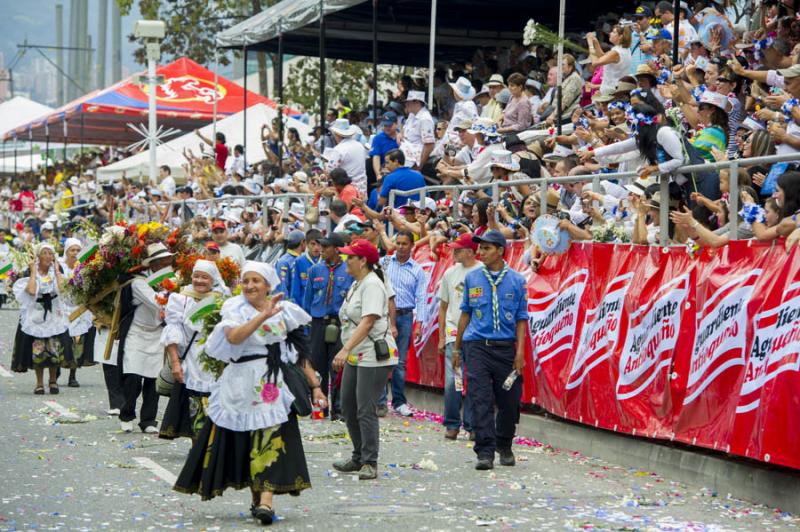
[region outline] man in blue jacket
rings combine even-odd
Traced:
[[[322,233],[318,230],[312,229],[305,234],[306,248],[305,252],[299,255],[294,263],[294,271],[292,275],[291,286],[289,293],[292,302],[300,306],[304,305],[303,304],[308,278],[308,271],[312,266],[320,261],[320,248],[319,241],[322,237]]]

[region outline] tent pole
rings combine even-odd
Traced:
[[[247,47],[243,46],[243,65],[244,81],[243,85],[244,89],[243,108],[243,140],[242,144],[244,148],[243,159],[246,168],[247,137],[247,94],[248,90],[247,87],[248,67],[247,60],[248,54]]]
[[[66,117],[64,115],[62,124],[63,128],[62,130],[63,134],[64,143],[63,148],[63,159],[65,166],[67,159],[67,131],[68,127]]]
[[[428,85],[428,105],[430,109],[433,109],[433,88],[434,66],[435,39],[436,33],[437,1],[438,0],[432,0],[431,7],[430,35],[429,46],[429,62]]]
[[[214,90],[213,113],[212,137],[216,143],[216,139],[217,111],[218,89],[218,71],[219,67],[218,56],[218,49],[215,45],[214,54]]]
[[[377,133],[378,129],[378,112],[377,108],[378,98],[377,99],[378,76],[378,0],[373,0],[373,25],[372,29],[373,35],[372,50],[373,56],[372,75],[374,84],[374,88],[372,96],[373,112],[373,131]]]
[[[14,139],[14,175],[16,179],[18,176],[17,171],[18,173],[17,160],[17,138],[15,134]]]
[[[30,167],[31,173],[33,170],[33,153],[34,149],[33,148],[32,135],[32,131],[29,127],[29,134],[30,154]]]
[[[49,168],[49,151],[50,141],[49,130],[46,135],[46,139],[45,160],[45,176],[49,175],[48,174]],[[46,128],[47,130],[47,125]]]
[[[84,116],[85,115],[81,114],[80,135],[80,144],[79,167],[79,178],[83,176],[82,158],[83,154],[84,146]],[[152,178],[152,162],[154,158],[154,154],[151,154],[151,180]],[[151,150],[155,149],[154,148],[154,144],[151,140]]]
[[[319,126],[325,129],[326,101],[325,92],[326,74],[325,55],[326,57],[325,40],[325,29],[324,6],[324,0],[320,0],[320,25],[319,36],[320,76],[320,83],[319,106],[320,104]]]
[[[279,136],[278,143],[278,166],[279,178],[283,175],[282,165],[283,161],[284,139],[284,126],[283,107],[284,103],[283,80],[283,18],[279,23],[278,48],[278,69],[277,73],[278,91],[278,132]]]
[[[680,4],[680,0],[674,0],[673,13],[674,17],[673,26],[673,48],[672,53],[673,65],[678,65],[679,45],[679,41],[680,29],[679,29],[681,9]]]
[[[557,60],[557,90],[556,94],[557,98],[557,105],[556,109],[557,113],[556,121],[558,134],[561,135],[562,129],[562,92],[563,70],[563,46],[564,34],[565,12],[565,0],[560,0],[559,23],[559,38]]]

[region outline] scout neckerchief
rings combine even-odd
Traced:
[[[329,268],[329,276],[325,300],[325,305],[326,307],[331,304],[333,296],[333,292],[334,278],[335,271],[342,262],[337,262],[333,265],[329,265],[326,261],[325,265]]]
[[[316,259],[312,258],[309,253],[307,249],[304,253],[304,254],[309,261],[311,265],[314,265],[321,261],[321,256]]]
[[[496,332],[500,327],[500,321],[499,302],[497,294],[497,287],[502,281],[509,268],[507,263],[504,263],[503,267],[496,279],[493,276],[484,264],[483,271],[485,276],[492,288],[492,304],[493,324],[493,328]]]

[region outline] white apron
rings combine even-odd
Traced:
[[[146,378],[157,378],[164,362],[164,347],[160,341],[162,327],[148,328],[132,323],[126,339],[123,362],[123,373],[139,375]]]

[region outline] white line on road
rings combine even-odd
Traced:
[[[45,405],[57,413],[61,416],[65,418],[74,419],[80,419],[79,415],[71,411],[62,405],[55,401],[49,400],[50,401],[45,401]]]
[[[133,460],[148,469],[158,477],[173,486],[178,478],[175,475],[152,460],[145,457],[134,457]]]
[[[7,378],[12,378],[13,374],[9,371],[2,365],[0,365],[0,376]]]

